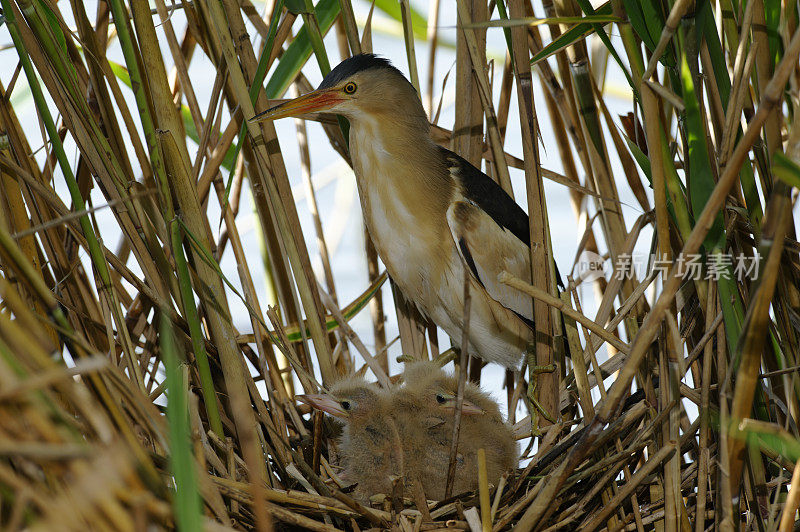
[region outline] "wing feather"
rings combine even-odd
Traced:
[[[529,218],[523,209],[504,191],[500,185],[460,156],[444,148],[440,147],[454,179],[458,184],[465,199],[472,202],[485,212],[496,224],[512,234],[527,247],[530,248]],[[558,268],[554,261],[556,282],[561,289],[565,290]]]
[[[530,247],[529,217],[525,212],[503,189],[500,185],[460,156],[444,148],[440,148],[449,167],[452,176],[458,184],[465,199],[472,202],[486,212],[494,223],[513,234],[524,246]]]
[[[461,256],[473,276],[493,300],[515,313],[528,325],[532,327],[532,312],[531,299],[520,292],[498,281],[499,274],[504,271],[529,282],[530,278],[529,253],[528,247],[507,229],[497,224],[486,212],[473,202],[466,200],[456,200],[448,207],[447,218],[451,233]]]

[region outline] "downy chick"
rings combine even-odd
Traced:
[[[486,455],[488,482],[496,484],[501,474],[518,465],[518,447],[511,427],[505,423],[497,403],[477,386],[467,381],[465,385],[459,441],[456,477],[453,490],[454,494],[477,488],[477,450],[484,447]],[[446,373],[434,363],[423,362],[410,365],[404,375],[406,400],[423,404],[427,429],[424,467],[430,480],[431,496],[444,496],[453,426],[453,415],[456,405],[458,379]],[[431,475],[430,471],[444,471],[441,475]]]
[[[344,424],[340,447],[344,469],[343,478],[358,484],[354,496],[363,501],[367,501],[371,495],[378,493],[392,493],[392,476],[403,476],[403,462],[402,447],[395,422],[390,413],[390,406],[388,394],[376,385],[359,378],[350,378],[337,382],[330,390],[330,394],[297,396],[313,407],[341,419]]]
[[[464,446],[464,452],[470,455],[474,452],[477,460],[477,450],[482,447],[486,454],[487,474],[488,482],[497,485],[498,480],[503,473],[518,466],[519,456],[519,451],[513,429],[510,425],[505,422],[496,401],[479,387],[471,382],[466,382],[464,390],[464,400],[483,412],[476,414],[462,415],[460,439]],[[447,377],[448,389],[455,395],[458,386],[456,377]],[[442,408],[452,414],[456,405],[456,401],[454,397],[450,402],[443,404]]]
[[[417,362],[406,366],[403,386],[396,388],[392,396],[393,411],[396,418],[402,440],[408,479],[418,479],[429,499],[440,500],[445,497],[446,482],[453,428],[453,412],[444,407],[449,404],[455,404],[455,396],[447,388],[447,376],[435,362]],[[453,489],[454,495],[477,488],[477,463],[475,457],[466,456],[462,439],[456,461],[456,472]],[[462,424],[465,417],[477,414],[482,411],[465,399],[462,408]]]

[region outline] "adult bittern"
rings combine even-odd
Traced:
[[[355,493],[355,497],[366,501],[372,495],[379,493],[391,494],[393,477],[403,477],[403,450],[396,424],[391,414],[391,406],[387,392],[359,378],[351,378],[340,381],[332,386],[329,394],[311,394],[297,397],[315,408],[341,419],[344,424],[340,447],[344,469],[343,479],[358,484]]]
[[[515,369],[534,338],[531,298],[497,281],[502,270],[530,282],[530,241],[528,216],[498,184],[460,156],[435,144],[430,135],[430,125],[414,87],[389,61],[368,53],[345,59],[326,76],[317,90],[261,113],[251,120],[275,119],[315,112],[335,113],[346,117],[350,122],[349,148],[366,225],[389,274],[405,296],[450,336],[456,347],[460,347],[463,323],[465,267],[468,273],[471,298],[468,354]]]

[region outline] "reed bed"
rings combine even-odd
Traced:
[[[800,182],[800,150],[798,2],[792,1],[583,0],[487,2],[457,0],[457,42],[441,39],[438,0],[425,13],[407,1],[373,3],[366,24],[358,23],[350,0],[281,0],[255,5],[250,0],[100,1],[93,13],[80,1],[2,0],[1,61],[17,65],[0,83],[0,521],[3,530],[360,530],[369,528],[410,530],[793,530],[800,500],[800,263],[794,207]],[[366,371],[369,378],[396,379],[397,365],[389,362],[385,316],[397,314],[403,356],[424,359],[447,350],[446,339],[397,294],[383,298],[386,275],[367,237],[364,252],[369,272],[353,302],[339,299],[309,170],[318,149],[333,149],[349,162],[343,123],[318,115],[331,144],[308,149],[303,122],[297,123],[300,168],[287,168],[272,122],[245,121],[279,100],[312,88],[304,73],[312,63],[324,74],[343,57],[372,49],[372,9],[397,22],[409,62],[404,65],[432,117],[433,135],[511,190],[512,179],[523,181],[533,240],[551,249],[548,211],[567,207],[546,202],[544,179],[567,187],[579,232],[574,264],[561,264],[566,289],[558,290],[555,272],[545,264],[533,286],[507,276],[502,280],[531,296],[543,342],[536,351],[538,364],[556,363],[557,372],[538,376],[538,401],[552,416],[517,421],[520,439],[538,427],[542,435],[526,439],[524,465],[507,477],[421,509],[401,490],[359,504],[339,478],[334,429],[328,420],[297,403],[295,393],[315,393],[341,376]],[[262,252],[244,248],[237,220],[246,194],[251,193]],[[416,66],[425,51],[429,64],[455,43],[457,64],[446,82]],[[302,173],[314,226],[302,227],[289,177]],[[562,167],[556,172],[541,165],[540,126],[551,128]],[[527,373],[509,373],[505,389],[512,415],[523,402]],[[361,341],[346,322],[368,306],[374,323],[370,342]],[[20,124],[13,100],[30,92],[40,127]],[[486,56],[486,31],[503,32],[507,47],[504,64]],[[458,93],[453,124],[438,123],[442,86]],[[607,105],[612,84],[626,88],[628,115],[614,116]],[[217,67],[202,80],[189,77],[189,65],[200,56]],[[506,153],[506,131],[518,122],[522,152]],[[620,196],[634,197],[642,214],[634,220],[623,217]],[[644,272],[631,268],[632,253],[644,247],[652,255]],[[605,276],[581,270],[588,256],[606,265]],[[255,289],[254,272],[266,270],[269,293]],[[314,241],[322,274],[314,275],[307,237]],[[235,308],[245,308],[245,330],[233,325]],[[482,365],[473,359],[467,374],[479,382]],[[543,95],[546,108],[534,107],[533,91]],[[237,268],[219,267],[232,254]],[[172,24],[178,11],[187,23]]]

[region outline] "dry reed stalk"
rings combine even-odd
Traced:
[[[524,27],[516,27],[511,29],[511,41],[521,129],[528,213],[530,218],[530,248],[531,284],[552,295],[556,290],[550,250],[551,246],[538,147],[539,127],[532,98],[532,83],[526,32]],[[555,361],[552,343],[549,339],[553,332],[554,313],[540,301],[534,301],[532,314],[536,332],[534,348],[536,366],[548,366]],[[540,375],[536,399],[545,411],[553,413],[558,411],[558,381],[557,371]],[[511,17],[525,17],[523,3],[511,3],[509,13]],[[546,425],[549,420],[544,420],[541,424]],[[528,365],[533,365],[534,361],[529,360]]]

